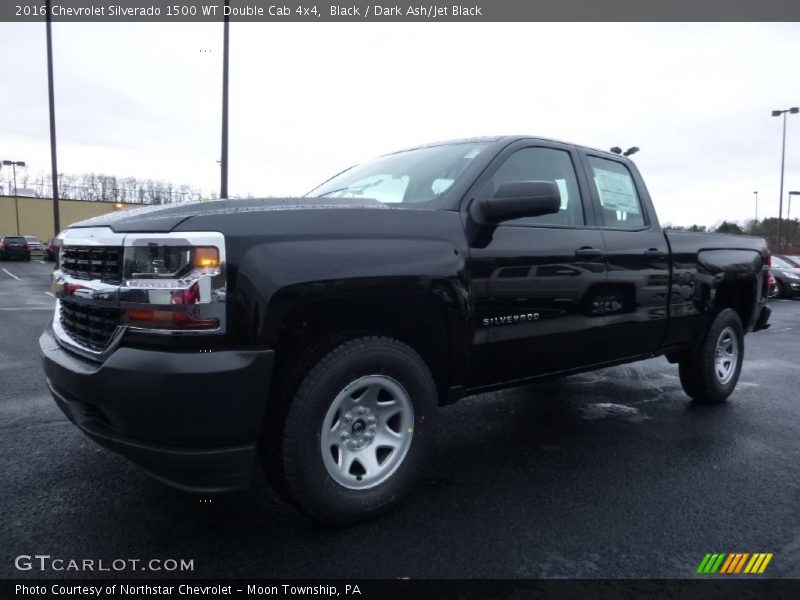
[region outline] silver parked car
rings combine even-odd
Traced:
[[[31,252],[34,253],[44,253],[45,247],[41,240],[35,236],[26,235],[22,237],[24,237],[27,242]]]

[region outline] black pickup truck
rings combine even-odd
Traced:
[[[336,525],[352,522],[389,510],[409,490],[434,442],[437,407],[469,394],[663,355],[678,366],[683,389],[696,401],[722,402],[734,391],[742,364],[744,333],[768,327],[767,276],[770,257],[764,240],[738,236],[663,232],[637,168],[627,157],[530,136],[457,140],[398,152],[346,170],[301,198],[226,200],[135,209],[81,222],[62,232],[60,258],[52,280],[57,302],[53,323],[40,338],[48,386],[62,411],[90,438],[132,459],[161,481],[192,492],[209,493],[247,489],[259,461],[280,496],[316,520]]]

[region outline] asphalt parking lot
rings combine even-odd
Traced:
[[[0,262],[0,509],[2,513],[0,577],[57,577],[65,573],[16,570],[16,555],[49,555],[66,559],[192,559],[194,571],[174,574],[181,577],[592,578],[691,578],[706,552],[771,552],[775,555],[764,576],[800,578],[800,301],[773,301],[772,329],[746,337],[746,357],[739,386],[727,405],[709,407],[692,404],[680,389],[676,367],[658,359],[467,399],[441,410],[437,451],[421,482],[397,511],[368,523],[339,531],[315,526],[281,503],[260,477],[250,493],[207,499],[175,492],[157,483],[124,459],[96,446],[66,420],[47,393],[38,357],[38,335],[52,316],[53,298],[48,294],[50,263]],[[119,576],[163,577],[165,573],[121,572]]]

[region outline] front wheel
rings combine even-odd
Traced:
[[[311,366],[295,385],[284,386],[275,401],[287,403],[284,411],[272,412],[284,415],[282,425],[274,429],[278,440],[263,440],[261,454],[267,475],[284,497],[303,512],[320,522],[335,525],[350,524],[382,513],[395,506],[410,489],[433,444],[437,401],[436,387],[430,372],[422,358],[406,344],[390,338],[369,336],[352,338],[321,352],[317,359],[297,356]]]
[[[769,299],[780,298],[783,296],[783,284],[776,277],[774,284],[769,288],[768,295]]]
[[[687,395],[700,402],[720,403],[726,400],[735,388],[740,374],[744,351],[744,338],[743,329],[738,315],[733,309],[724,309],[716,315],[702,340],[691,355],[679,363],[679,373],[682,386]]]

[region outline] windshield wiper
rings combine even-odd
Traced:
[[[348,186],[332,190],[318,196],[316,197],[324,197],[335,193],[347,191],[351,191],[360,195],[363,195],[364,191],[365,190],[375,186],[379,185],[385,181],[385,178],[369,183],[359,187],[354,187]]]
[[[316,196],[321,198],[335,193],[353,190],[354,191],[358,190],[359,193],[363,193],[363,188],[353,188],[349,187],[344,187],[332,190]]]

